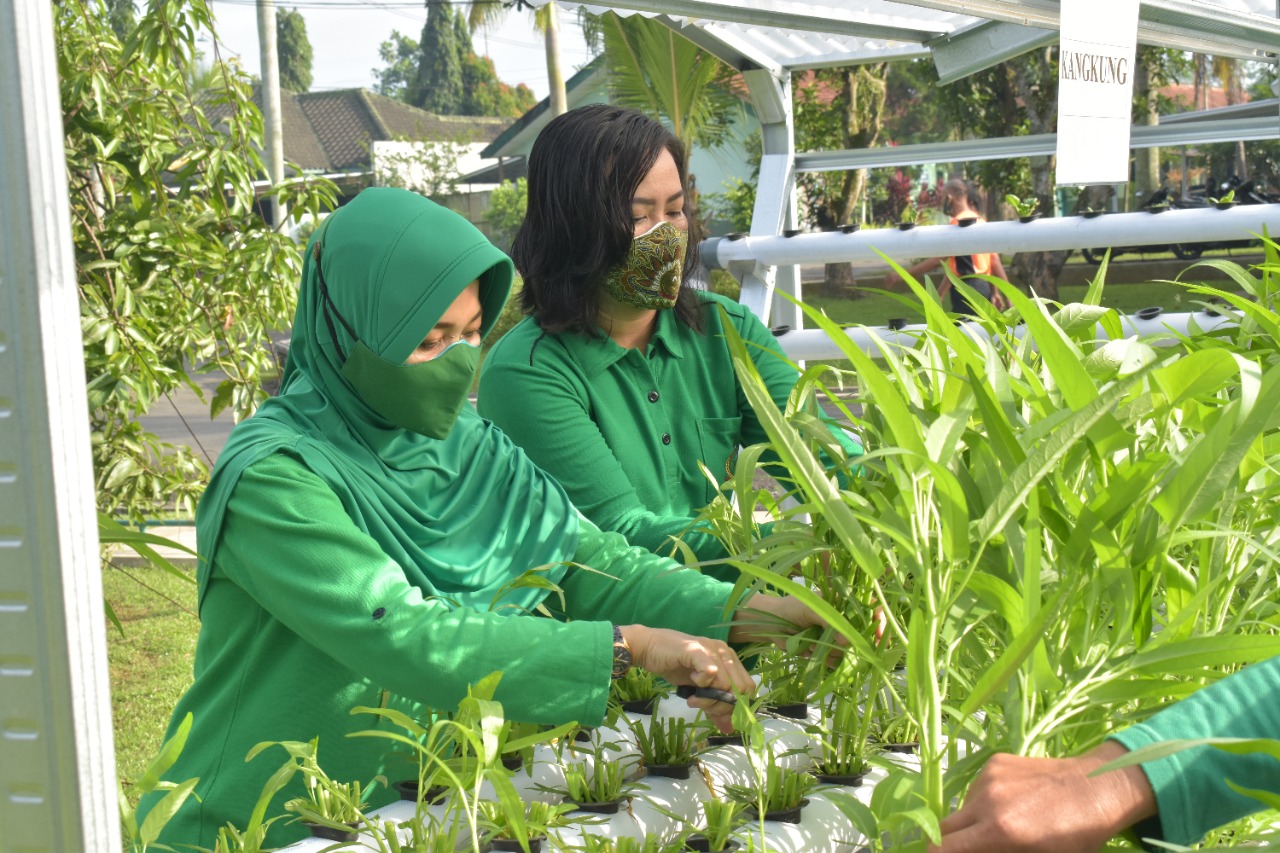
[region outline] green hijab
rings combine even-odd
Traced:
[[[447,436],[439,440],[393,426],[374,412],[340,373],[343,365],[332,336],[338,335],[341,352],[350,354],[355,340],[342,322],[325,316],[316,270],[318,254],[331,302],[365,346],[389,362],[403,363],[466,287],[479,279],[483,335],[490,331],[507,300],[513,277],[512,261],[463,218],[409,191],[371,187],[327,218],[308,243],[289,357],[281,392],[233,430],[197,510],[199,600],[202,604],[217,554],[228,501],[243,472],[256,461],[278,452],[298,459],[334,490],[356,526],[374,539],[424,594],[476,609],[488,609],[503,587],[528,569],[570,560],[579,537],[576,512],[560,486],[537,468],[498,430],[465,405]],[[503,595],[499,604],[507,614],[536,606],[547,594],[535,588],[518,588]],[[557,565],[546,576],[558,582],[567,569]]]

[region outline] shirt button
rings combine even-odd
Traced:
[[[649,392],[648,397],[649,402],[656,403],[659,399],[659,393],[656,389]]]
[[[672,440],[669,433],[664,433],[661,440],[664,445],[670,445]]]

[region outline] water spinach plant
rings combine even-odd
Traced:
[[[979,767],[983,753],[961,760],[960,743],[1030,755],[1075,753],[1238,666],[1280,653],[1277,574],[1280,450],[1280,319],[1276,313],[1280,260],[1269,242],[1267,262],[1252,271],[1224,261],[1204,262],[1230,275],[1243,293],[1196,285],[1189,292],[1222,301],[1238,325],[1220,333],[1187,336],[1159,348],[1123,334],[1120,317],[1100,304],[1105,265],[1081,304],[1055,305],[994,280],[1013,307],[1002,315],[968,292],[980,314],[974,323],[958,326],[923,285],[904,274],[925,315],[925,326],[911,347],[876,339],[880,358],[871,358],[821,313],[803,305],[806,315],[840,345],[849,369],[814,366],[803,371],[785,413],[772,406],[744,343],[728,332],[740,381],[771,437],[767,450],[786,467],[780,481],[797,503],[763,540],[736,549],[734,563],[755,586],[795,594],[821,613],[874,681],[892,687],[891,663],[872,637],[871,601],[884,609],[889,645],[902,651],[906,665],[905,714],[920,730],[920,771],[893,770],[906,781],[880,785],[874,801],[936,840],[939,820]],[[831,474],[854,466],[811,411],[819,398],[857,433],[867,449],[855,478]],[[848,593],[832,604],[820,594],[835,572]],[[831,393],[836,382],[858,388],[852,402]],[[812,525],[787,522],[803,512]]]

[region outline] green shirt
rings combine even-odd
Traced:
[[[1196,844],[1208,831],[1264,807],[1256,800],[1233,791],[1225,782],[1280,794],[1280,761],[1265,754],[1236,755],[1205,746],[1187,750],[1141,765],[1157,797],[1158,819],[1138,826],[1138,834],[1182,845]],[[1112,736],[1130,750],[1173,739],[1228,738],[1280,738],[1280,656],[1256,664],[1197,692],[1140,724]]]
[[[693,331],[670,311],[659,312],[656,329],[646,351],[624,348],[606,336],[598,339],[579,334],[546,335],[532,318],[526,318],[491,349],[482,368],[477,408],[561,484],[577,508],[600,528],[621,533],[631,542],[653,551],[670,547],[670,537],[681,537],[702,560],[726,556],[711,533],[688,531],[697,513],[716,496],[717,487],[699,467],[703,463],[717,482],[731,475],[738,447],[767,441],[766,433],[738,383],[717,307],[722,306],[749,350],[775,404],[782,410],[798,376],[772,334],[745,306],[715,294],[704,293],[704,331]]]
[[[283,749],[271,749],[246,765],[245,754],[260,741],[319,739],[320,764],[338,781],[368,781],[382,773],[392,782],[415,777],[416,770],[380,739],[346,737],[347,733],[376,727],[374,716],[351,716],[351,707],[390,705],[427,720],[431,708],[452,709],[470,685],[495,670],[504,673],[497,695],[509,718],[551,724],[574,720],[593,726],[603,719],[610,682],[613,624],[643,623],[721,639],[730,587],[676,566],[584,521],[574,559],[617,578],[571,569],[562,580],[568,621],[457,608],[426,597],[368,535],[354,525],[332,489],[294,458],[277,452],[247,467],[229,501],[222,543],[211,572],[195,659],[195,682],[176,707],[174,723],[191,711],[195,721],[184,751],[167,779],[179,781],[199,776],[199,803],[192,797],[164,831],[164,843],[212,846],[217,829],[229,820],[242,829],[269,775],[286,760]],[[299,824],[275,825],[268,842],[283,845],[305,834]],[[300,779],[280,793],[267,815],[281,813],[283,801],[302,794]],[[374,806],[394,798],[381,789]]]

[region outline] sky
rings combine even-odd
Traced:
[[[275,0],[278,7],[296,9],[304,16],[313,52],[313,90],[360,87],[372,88],[375,81],[372,70],[383,65],[378,54],[379,45],[396,30],[417,41],[427,14],[424,3],[401,0]],[[489,55],[494,61],[499,78],[512,85],[523,82],[531,88],[539,100],[548,94],[544,47],[541,36],[533,28],[531,11],[510,11],[501,26],[490,33],[478,32],[472,37],[476,52]],[[239,55],[243,69],[255,75],[259,72],[259,59],[256,0],[212,0],[219,50],[225,55]],[[560,12],[561,49],[566,78],[590,59],[575,13]],[[203,35],[199,47],[207,56],[213,57],[213,43]]]

